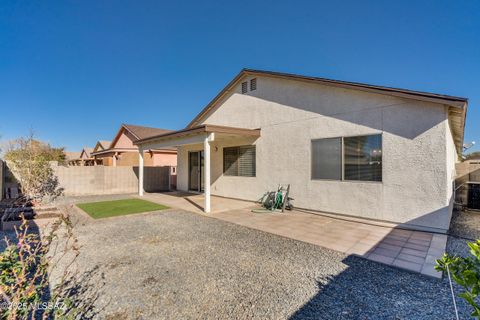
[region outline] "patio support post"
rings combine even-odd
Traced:
[[[210,150],[210,146],[209,142],[212,138],[210,134],[205,138],[204,143],[204,169],[205,175],[204,180],[204,195],[205,199],[204,210],[205,213],[209,213],[211,209],[210,194],[211,194],[210,189],[210,176],[211,168],[210,162],[211,164]]]
[[[138,184],[139,182],[138,191],[139,196],[143,196],[144,192],[144,153],[142,148],[139,148],[139,177]]]
[[[117,153],[113,153],[115,154],[112,156],[112,162],[114,167],[116,167],[116,159],[117,161],[116,157]]]

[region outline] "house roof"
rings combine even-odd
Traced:
[[[172,130],[142,126],[127,124],[123,124],[122,126],[132,133],[138,140],[147,138],[153,136],[163,134],[170,132],[172,132]]]
[[[103,149],[108,149],[111,143],[111,141],[105,140],[101,140],[97,142]]]
[[[107,157],[117,153],[130,152],[138,152],[138,149],[130,148],[111,148],[109,149],[93,152],[92,155],[100,157],[102,156]],[[150,152],[153,154],[167,154],[165,153],[175,154],[177,153],[176,149],[172,148],[168,148],[156,149],[150,148],[152,149],[143,150],[146,151]]]
[[[133,143],[141,139],[144,139],[153,136],[168,133],[173,131],[171,130],[143,126],[128,124],[122,124],[116,134],[112,141],[98,141],[96,145],[100,144],[107,146],[102,150],[95,150],[92,155],[98,155],[103,154],[107,152],[114,151],[127,151],[127,149],[119,149],[114,147],[123,132],[126,130],[134,137]],[[131,151],[136,151],[136,149],[132,148]],[[159,149],[155,151],[160,151]]]
[[[89,147],[84,147],[80,153],[80,157],[84,152],[88,158],[89,158],[92,152],[93,152],[93,148]]]
[[[174,131],[159,135],[150,137],[136,141],[135,144],[141,144],[152,141],[157,140],[162,140],[181,137],[205,133],[218,133],[233,134],[237,135],[259,137],[260,135],[260,129],[250,129],[233,127],[213,125],[205,124],[206,125],[195,126],[197,127],[187,128],[182,130]]]
[[[99,151],[105,150],[109,148],[111,143],[111,141],[103,140],[98,140],[93,150],[92,154],[94,154],[98,152]]]
[[[132,141],[133,142],[153,136],[158,135],[164,134],[173,131],[171,130],[143,126],[128,124],[122,124],[115,137],[111,143],[108,149],[114,148],[117,141],[120,137],[123,131],[125,130],[132,134],[136,140]]]
[[[81,154],[81,152],[74,152],[64,151],[66,160],[72,160],[79,159]]]
[[[216,103],[225,96],[246,76],[261,76],[314,83],[331,86],[376,93],[389,95],[399,97],[442,104],[451,107],[449,110],[449,119],[451,123],[452,134],[459,154],[463,151],[463,142],[465,122],[468,100],[467,98],[405,89],[374,85],[362,83],[343,81],[324,78],[277,72],[261,70],[247,69],[243,69],[222,89],[218,95],[214,97],[200,113],[188,124],[187,128],[198,126],[202,119],[214,108]]]

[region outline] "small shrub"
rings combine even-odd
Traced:
[[[45,200],[52,200],[61,194],[62,190],[59,186],[58,180],[52,168],[51,161],[63,161],[65,158],[62,148],[53,148],[49,145],[34,139],[33,133],[28,138],[20,138],[11,142],[8,149],[5,154],[5,159],[10,170],[20,185],[23,193],[30,201],[41,202]]]
[[[67,278],[71,276],[70,268],[78,255],[76,240],[73,235],[72,225],[68,217],[62,217],[51,226],[49,232],[42,237],[36,233],[30,232],[25,219],[20,227],[15,233],[15,241],[5,238],[6,248],[0,255],[0,297],[2,305],[2,319],[44,319],[71,318],[77,311],[72,309],[69,297],[62,297],[60,292],[65,292],[64,288]],[[55,288],[50,288],[49,277],[49,272],[59,267],[61,261],[64,267],[60,270],[61,278]]]
[[[478,302],[478,297],[480,293],[480,239],[475,242],[468,242],[467,244],[470,249],[471,256],[463,257],[451,256],[445,253],[441,259],[438,259],[435,268],[440,271],[449,272],[454,281],[466,290],[458,295],[465,300],[473,309],[471,316],[480,319],[480,306]]]

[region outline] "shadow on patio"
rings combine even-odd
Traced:
[[[172,191],[174,192],[154,193],[145,193],[143,198],[175,208],[197,213],[204,214],[204,195],[202,194],[191,193],[179,191]],[[210,214],[234,210],[251,208],[255,206],[255,204],[251,202],[226,198],[215,196],[211,196],[211,210]]]

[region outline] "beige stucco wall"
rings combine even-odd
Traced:
[[[455,189],[456,169],[456,165],[459,160],[459,157],[455,145],[451,130],[449,121],[447,119],[446,124],[446,149],[447,171],[447,196],[450,196],[449,201],[449,208],[448,206],[449,214],[449,222],[453,212],[453,207],[455,200]],[[446,106],[445,111],[448,118],[448,109]]]
[[[153,166],[176,166],[177,164],[177,155],[172,153],[154,153],[153,156],[152,160],[153,162]]]
[[[144,154],[144,166],[176,166],[177,158],[176,154],[168,153],[157,152],[153,153],[153,154],[147,151]],[[139,162],[139,158],[138,151],[129,151],[127,152],[118,152],[118,157],[116,161],[116,166],[138,166]],[[103,159],[103,166],[113,166],[113,158],[114,153],[108,153],[95,156],[99,159]]]
[[[261,128],[261,136],[256,142],[256,178],[222,176],[222,146],[215,142],[212,149],[212,194],[256,201],[265,191],[275,189],[277,185],[290,183],[295,206],[303,208],[395,222],[420,229],[424,228],[445,231],[448,227],[451,214],[451,202],[454,159],[452,141],[450,141],[446,107],[442,105],[335,87],[303,82],[262,77],[257,80],[257,90],[241,95],[239,86],[217,105],[222,107],[214,109],[203,123],[249,128]],[[383,145],[383,183],[311,180],[311,139],[371,134],[382,133]],[[178,188],[185,191],[188,187],[187,156],[188,150],[202,146],[180,147],[178,155]],[[241,145],[240,141],[230,145]]]

